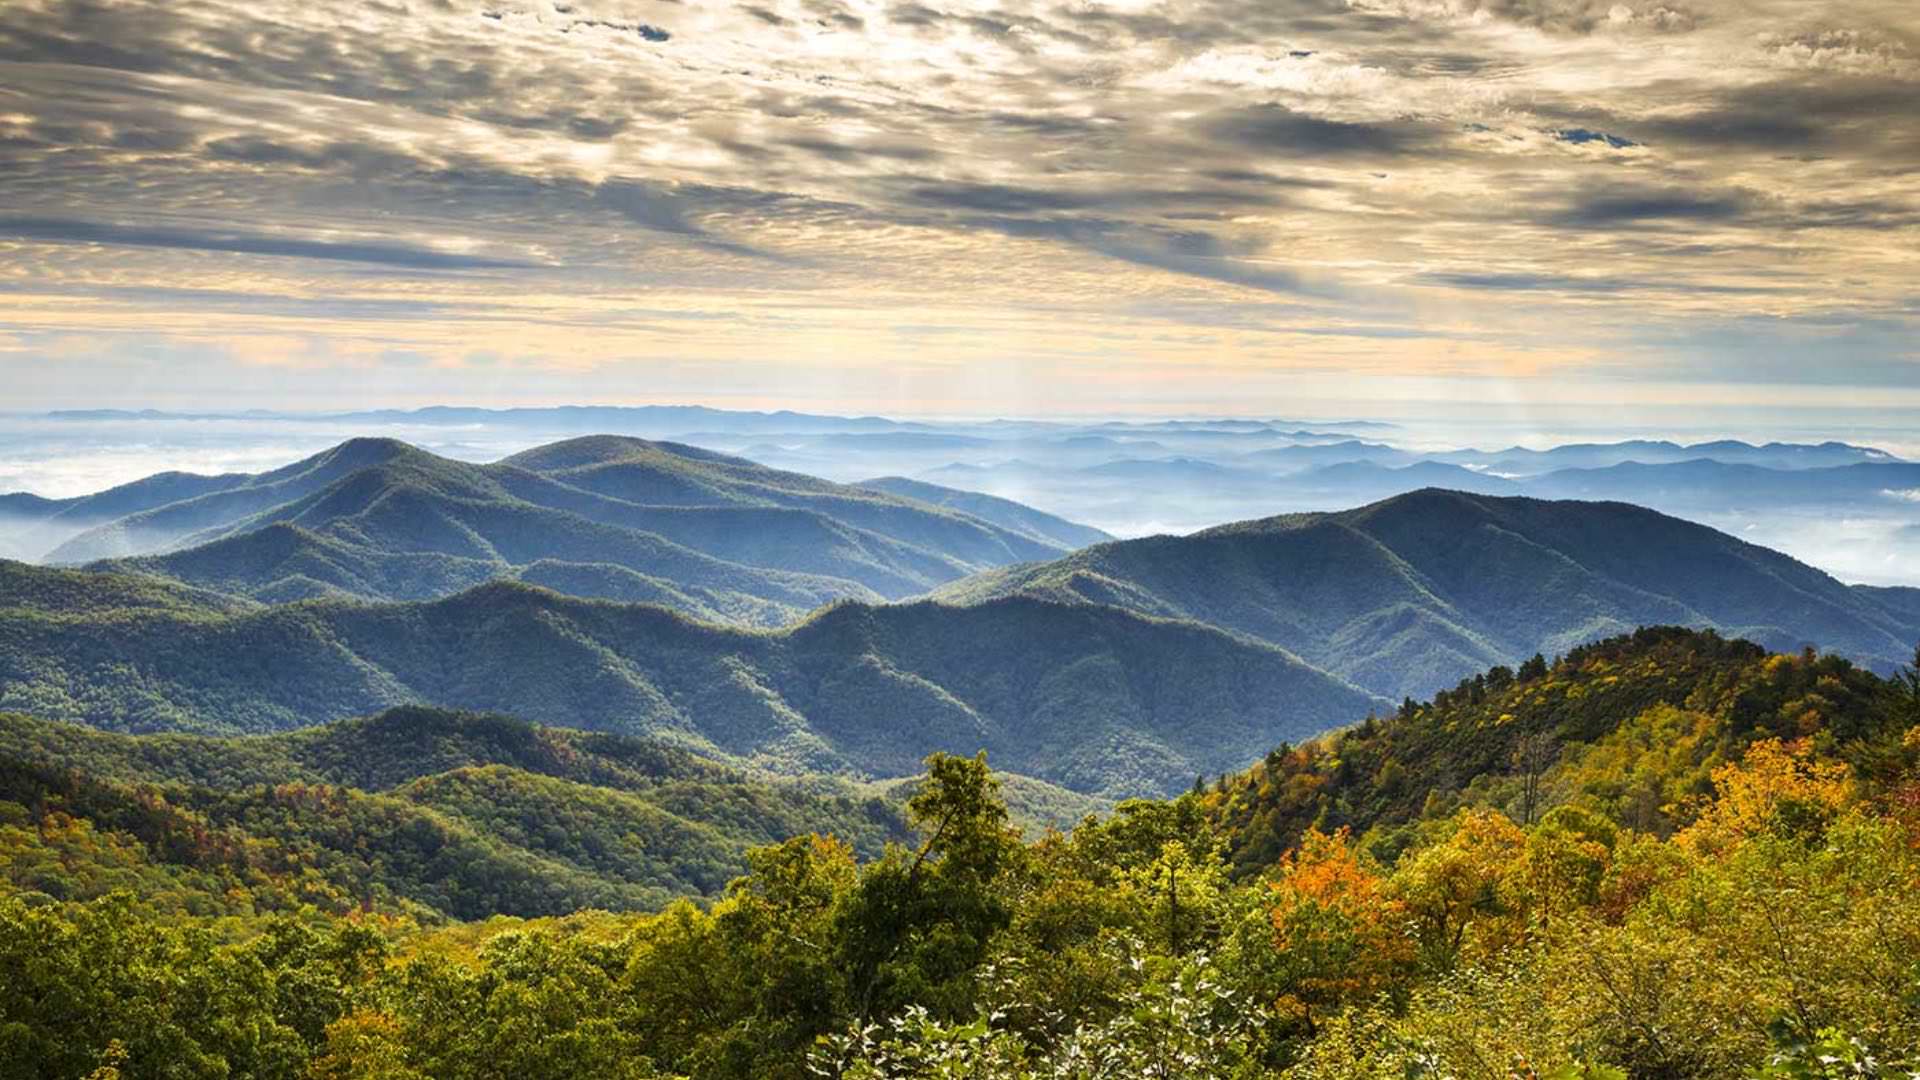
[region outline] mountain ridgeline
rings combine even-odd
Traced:
[[[498,578],[516,578],[579,595],[664,604],[703,619],[747,625],[779,625],[835,599],[900,599],[982,569],[1061,554],[1074,546],[1048,534],[1075,535],[1073,525],[1030,511],[1014,529],[968,513],[873,488],[841,485],[678,444],[596,435],[540,447],[485,466],[449,460],[391,439],[356,439],[272,473],[207,477],[167,474],[88,497],[9,507],[12,532],[52,542],[45,561],[136,571],[274,603],[329,595],[398,600],[434,598]],[[1013,505],[980,508],[1005,516]]]
[[[1197,774],[1238,767],[1273,743],[1346,723],[1382,702],[1278,649],[1198,624],[1146,618],[1126,611],[1019,597],[967,607],[841,603],[781,632],[755,631],[702,623],[659,607],[578,599],[519,583],[495,582],[441,600],[405,603],[321,600],[261,607],[128,575],[51,569],[0,563],[0,708],[125,731],[272,732],[414,703],[499,711],[540,722],[660,738],[721,760],[789,773],[822,772],[881,778],[911,775],[928,752],[989,750],[998,765],[1085,794],[1113,796],[1177,792]]]
[[[1428,695],[1477,670],[1568,651],[1579,644],[1651,624],[1709,627],[1789,652],[1811,643],[1887,670],[1910,657],[1920,626],[1907,591],[1847,586],[1819,570],[1712,529],[1627,504],[1553,501],[1426,489],[1345,512],[1290,515],[1223,526],[1184,537],[1161,536],[1096,545],[1055,561],[988,572],[947,586],[935,594],[947,602],[966,604],[1024,595],[1199,621],[1276,645],[1372,692],[1393,698]]]

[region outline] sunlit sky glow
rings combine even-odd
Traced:
[[[1548,409],[1595,401],[1637,407],[1920,406],[1920,6],[1909,0],[1265,0],[1196,2],[767,0],[743,4],[599,0],[130,2],[9,0],[0,9],[0,361],[6,408],[684,401],[893,413],[1306,412],[1335,403],[1447,401]]]

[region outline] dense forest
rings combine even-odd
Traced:
[[[1341,678],[1392,700],[1433,694],[1476,672],[1650,625],[1709,627],[1787,652],[1812,642],[1884,672],[1905,661],[1919,632],[1907,590],[1848,585],[1811,566],[1717,530],[1630,504],[1499,497],[1429,487],[1340,512],[1289,514],[1220,525],[1183,536],[1151,536],[1090,546],[1052,561],[987,571],[944,585],[934,595],[953,603],[977,603],[1018,594],[1117,607],[1153,616],[1194,620],[1274,644]]]
[[[792,776],[826,774],[878,779],[913,775],[928,753],[988,750],[1001,768],[1097,799],[1178,794],[1197,772],[1240,768],[1279,740],[1319,733],[1385,703],[1279,649],[1200,624],[1149,618],[1110,608],[1017,597],[960,608],[931,603],[837,604],[777,632],[705,624],[659,606],[580,599],[515,582],[496,581],[441,600],[403,603],[315,600],[265,607],[132,574],[69,571],[0,561],[0,709],[120,731],[263,734],[415,704],[504,712],[534,722],[661,738],[711,758]]]
[[[1773,1077],[1910,1075],[1920,1060],[1920,669],[1880,678],[1829,655],[1777,654],[1694,630],[1651,629],[1472,678],[1427,701],[1272,754],[1248,773],[1201,779],[1181,799],[1131,802],[1071,829],[1022,836],[984,759],[933,755],[898,819],[885,806],[767,787],[645,743],[434,714],[246,741],[197,763],[175,742],[8,721],[0,834],[0,1077],[743,1078]],[[687,811],[670,793],[693,784],[735,786],[736,798],[787,799],[793,836],[759,844],[716,896],[668,901],[623,884],[621,854],[595,848],[631,813]],[[601,910],[518,919],[506,895],[406,893],[406,882],[508,882],[512,858],[542,859],[602,888],[555,899]],[[484,859],[460,829],[505,847],[471,879],[422,872],[432,859]],[[425,729],[436,754],[419,768],[395,760]],[[561,784],[629,801],[604,806]]]

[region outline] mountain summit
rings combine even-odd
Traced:
[[[963,604],[1018,594],[1119,607],[1149,615],[1197,620],[1276,644],[1369,690],[1396,698],[1431,694],[1470,672],[1658,623],[1713,628],[1791,652],[1811,642],[1886,669],[1910,657],[1920,623],[1877,591],[1849,586],[1800,562],[1709,528],[1628,504],[1542,500],[1424,489],[1344,512],[1289,515],[1226,525],[1184,537],[1161,536],[1097,545],[1052,562],[997,570],[945,587],[936,595]]]
[[[876,488],[838,484],[685,445],[619,436],[585,436],[536,448],[488,465],[448,459],[392,439],[354,439],[271,473],[192,478],[177,473],[81,500],[24,502],[12,509],[43,540],[62,535],[49,561],[144,573],[269,602],[328,596],[384,600],[432,599],[499,578],[517,578],[578,595],[664,604],[705,620],[775,626],[837,599],[876,601],[912,596],[980,570],[1064,554],[1079,527],[1002,500],[977,503],[982,514]]]

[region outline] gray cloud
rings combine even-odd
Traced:
[[[1283,105],[1272,103],[1223,110],[1205,119],[1200,126],[1209,135],[1263,155],[1299,158],[1328,157],[1395,156],[1424,148],[1434,143],[1435,133],[1424,124],[1404,121],[1373,123],[1331,120],[1297,112]]]
[[[72,219],[0,216],[0,236],[55,244],[98,244],[372,263],[423,269],[536,269],[538,264],[528,261],[484,257],[385,243],[319,241],[230,230],[108,224]]]
[[[1478,290],[1610,295],[1651,292],[1670,292],[1706,295],[1757,295],[1783,291],[1780,287],[1731,285],[1684,281],[1523,272],[1437,272],[1421,274],[1421,281],[1437,285]]]
[[[1749,200],[1737,194],[1697,192],[1678,188],[1652,189],[1597,189],[1578,195],[1566,205],[1545,215],[1545,222],[1563,228],[1623,228],[1649,223],[1672,222],[1720,222],[1738,218],[1749,209]]]

